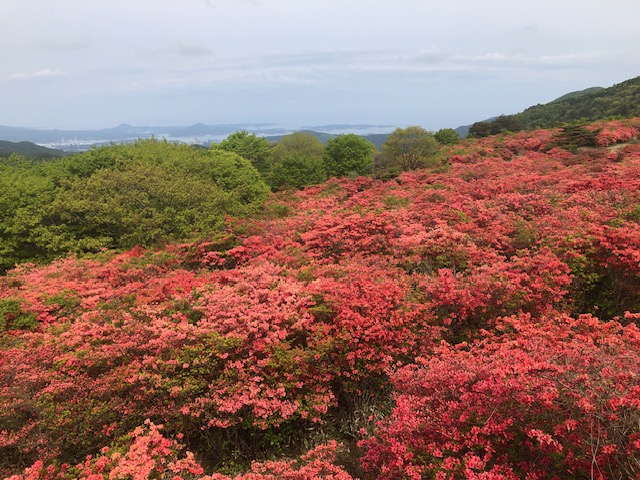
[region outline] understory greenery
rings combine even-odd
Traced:
[[[155,141],[92,150],[80,156],[41,165],[17,159],[3,165],[2,194],[3,210],[3,249],[11,241],[46,257],[46,246],[94,253],[68,256],[40,266],[23,262],[0,278],[0,474],[11,479],[211,479],[215,480],[332,479],[474,479],[639,478],[640,466],[640,145],[636,143],[640,119],[590,124],[579,130],[541,130],[433,146],[433,134],[404,129],[375,160],[349,138],[341,141],[356,153],[339,177],[306,188],[269,194],[265,179],[280,161],[302,171],[302,151],[281,151],[262,172],[248,160],[217,145],[206,151]],[[290,142],[305,146],[325,173],[335,160],[330,150],[319,150],[304,137]],[[353,177],[395,159],[393,178]],[[10,236],[14,224],[23,226],[23,235]]]

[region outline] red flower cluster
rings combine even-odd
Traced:
[[[185,478],[197,478],[201,480],[274,480],[278,479],[297,480],[352,480],[351,476],[341,468],[334,465],[336,452],[339,446],[333,441],[315,448],[302,456],[299,462],[293,461],[271,461],[252,464],[251,471],[243,475],[231,476],[221,474],[205,475],[203,467],[195,460],[194,455],[175,440],[162,436],[162,425],[156,425],[147,420],[119,442],[101,449],[100,453],[94,456],[88,455],[84,461],[74,466],[68,464],[44,466],[42,461],[38,460],[21,475],[12,475],[8,480],[58,480],[73,478],[84,480],[121,479],[145,480],[151,478],[170,478],[174,480],[181,480]]]
[[[555,313],[533,322],[530,314],[500,319],[496,326],[499,333],[473,345],[444,346],[432,355],[397,371],[392,378],[396,391],[396,406],[388,421],[382,422],[377,435],[360,443],[367,450],[362,463],[373,478],[526,478],[637,478],[640,449],[640,434],[637,423],[640,419],[640,331],[633,323],[625,328],[616,322],[604,323],[588,314],[575,319]]]

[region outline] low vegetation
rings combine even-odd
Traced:
[[[585,125],[591,145],[574,147],[575,134],[560,128],[461,141],[435,150],[430,140],[422,142],[427,161],[406,172],[398,162],[393,179],[346,175],[300,190],[283,190],[268,197],[259,170],[236,154],[216,148],[201,152],[157,142],[88,152],[80,163],[68,159],[36,170],[17,164],[5,167],[28,196],[3,194],[4,202],[34,198],[47,215],[84,215],[80,223],[37,221],[52,232],[40,238],[120,238],[120,249],[107,242],[90,247],[93,255],[72,255],[42,266],[23,262],[0,279],[0,473],[14,480],[92,478],[274,479],[571,478],[636,478],[640,473],[640,147],[632,141],[640,129],[640,119]],[[202,203],[177,226],[190,224],[200,237],[149,248],[125,248],[138,240],[132,233],[115,236],[111,219],[84,232],[78,229],[120,207],[130,215],[142,212],[123,189],[157,184],[163,198],[140,197],[171,222],[193,198]],[[20,219],[28,217],[28,203],[17,204]],[[169,184],[169,178],[187,182],[185,191]],[[172,155],[183,148],[189,163]],[[90,216],[103,203],[109,206],[100,215]]]

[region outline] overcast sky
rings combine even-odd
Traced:
[[[124,123],[139,125],[176,125],[263,122],[294,126],[348,123],[419,125],[432,130],[462,125],[500,114],[515,113],[536,103],[546,103],[563,94],[593,86],[609,86],[640,75],[640,0],[382,0],[0,0],[0,125],[57,128],[102,128]]]

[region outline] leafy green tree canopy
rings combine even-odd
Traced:
[[[460,141],[460,137],[458,133],[454,129],[450,128],[441,129],[434,134],[436,141],[441,145],[452,145],[457,143]]]
[[[38,260],[47,256],[47,251],[40,248],[29,241],[30,233],[41,224],[43,208],[51,203],[55,197],[56,189],[55,185],[51,178],[42,174],[39,164],[32,165],[28,160],[13,156],[0,162],[0,273],[20,262]]]
[[[324,149],[323,159],[325,169],[328,175],[337,177],[365,175],[370,174],[373,161],[374,155],[377,150],[374,144],[355,134],[343,134],[329,140]]]
[[[264,176],[270,169],[273,152],[273,147],[268,140],[263,137],[257,137],[254,133],[250,134],[246,131],[238,131],[230,135],[224,140],[220,144],[212,145],[212,148],[218,148],[226,151],[233,152],[250,161],[257,170]]]
[[[224,215],[243,215],[259,207],[269,194],[270,188],[250,161],[235,153],[218,149],[209,150],[152,139],[138,141],[130,144],[101,147],[76,155],[46,162],[30,162],[15,156],[0,160],[0,272],[22,261],[48,260],[71,251],[79,253],[96,251],[102,248],[128,248],[134,245],[150,246],[159,242],[208,235],[221,227]]]
[[[59,251],[96,251],[102,248],[128,248],[138,245],[152,245],[158,242],[205,234],[218,228],[222,221],[222,213],[233,210],[233,197],[214,184],[192,174],[166,166],[152,165],[139,162],[111,170],[101,169],[87,179],[77,178],[69,181],[50,206],[46,208],[42,226],[36,228],[30,233],[35,243]]]
[[[492,135],[495,135],[507,132],[516,132],[522,130],[523,126],[516,116],[512,115],[502,115],[490,121],[475,122],[469,129],[469,136],[480,138]]]
[[[301,154],[303,153],[292,152],[283,157],[274,166],[270,175],[270,183],[275,189],[295,188],[299,189],[305,186],[317,184],[322,182],[326,179],[326,175],[323,163],[320,158]]]
[[[265,200],[270,191],[262,176],[249,161],[235,153],[214,149],[208,151],[204,150],[200,151],[196,155],[189,157],[187,162],[178,155],[166,163],[179,170],[184,171],[204,180],[212,182],[223,190],[228,192],[241,203],[248,204]]]
[[[419,126],[412,126],[405,128],[398,128],[394,130],[382,147],[385,163],[404,171],[427,167],[434,159],[439,150],[438,143],[432,133]]]
[[[309,133],[303,132],[296,132],[285,136],[276,144],[273,154],[275,164],[290,153],[297,153],[309,157],[322,158],[324,147],[320,141],[316,137]]]

